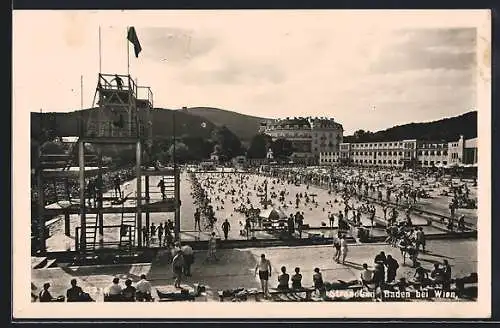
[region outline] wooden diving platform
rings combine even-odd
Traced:
[[[88,136],[84,137],[81,137],[80,140],[85,143],[98,144],[131,144],[131,145],[135,144],[139,141],[141,141],[141,138],[137,137],[108,137],[110,136],[104,137],[98,137],[100,136],[93,137]]]
[[[144,176],[174,176],[175,174],[175,170],[171,168],[161,168],[157,170],[153,169],[142,169],[141,171],[141,175]],[[178,169],[176,170],[180,172],[180,170]]]
[[[85,207],[85,214],[97,214],[100,212],[104,214],[137,213],[137,206],[122,206],[118,205],[116,206],[110,206],[104,207],[100,210],[94,207]],[[146,211],[150,213],[175,212],[175,202],[172,198],[171,200],[162,201],[148,204],[143,204],[140,206],[141,212],[145,213]],[[69,204],[66,206],[61,206],[57,207],[45,208],[44,214],[50,216],[55,216],[67,214],[74,215],[80,214],[80,204]]]
[[[80,214],[80,207],[71,207],[65,208],[57,208],[45,209],[44,213],[45,215],[54,216],[63,215],[67,213],[71,215],[75,215]],[[137,212],[137,206],[128,206],[126,207],[104,207],[100,212],[104,214],[110,214],[133,213]],[[144,214],[147,209],[149,213],[175,212],[175,209],[173,205],[157,206],[158,205],[152,206],[142,205],[141,210]],[[87,207],[85,210],[85,214],[97,214],[100,209]]]
[[[42,174],[44,178],[75,178],[79,177],[80,171],[78,170],[62,170],[60,167],[60,170],[47,171],[43,171],[43,173]],[[96,167],[91,169],[86,169],[85,172],[86,176],[92,175],[96,175],[99,171]],[[104,167],[103,170],[105,169]]]

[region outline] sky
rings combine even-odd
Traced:
[[[130,73],[139,83],[152,87],[155,107],[170,108],[207,106],[230,110],[245,114],[270,118],[301,116],[329,116],[342,123],[346,135],[360,129],[375,131],[406,123],[430,121],[461,114],[477,108],[478,57],[477,45],[480,40],[476,27],[484,21],[485,13],[460,11],[407,12],[385,11],[240,11],[15,11],[13,17],[13,89],[14,111],[32,112],[43,111],[67,112],[81,108],[81,93],[84,108],[91,108],[100,67],[101,72],[127,74],[127,46],[129,50]],[[135,26],[143,50],[136,59],[132,46],[126,39],[126,26]],[[99,48],[99,25],[102,33]]]

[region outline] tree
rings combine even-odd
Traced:
[[[362,129],[361,129],[354,132],[353,136],[356,142],[366,142],[371,141],[372,137],[373,137],[373,133],[369,131],[366,131]]]
[[[184,136],[181,141],[188,147],[189,151],[189,159],[198,161],[209,157],[213,150],[213,144],[208,140],[198,136]]]
[[[236,156],[241,155],[244,151],[242,147],[241,142],[237,136],[225,126],[215,128],[212,134],[212,142],[216,145],[220,145],[220,156],[222,160],[228,160]]]
[[[280,159],[289,157],[293,152],[293,149],[291,141],[287,139],[279,138],[274,141],[271,146],[273,152],[273,156]]]
[[[189,159],[189,151],[188,147],[184,143],[177,141],[175,145],[175,158],[176,162],[182,163]],[[170,159],[174,159],[174,147],[173,143],[170,147],[168,152]]]
[[[247,153],[248,158],[253,158],[257,159],[262,158],[266,158],[266,156],[268,149],[272,143],[272,139],[268,135],[262,134],[256,134],[252,139],[249,147]]]

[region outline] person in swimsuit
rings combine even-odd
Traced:
[[[290,277],[288,273],[286,273],[286,268],[287,267],[283,266],[281,268],[282,275],[281,273],[278,277],[278,284],[277,289],[284,290],[288,290],[289,288],[289,281]]]
[[[268,287],[268,281],[271,276],[271,270],[272,270],[270,262],[267,258],[266,260],[265,254],[262,254],[260,260],[257,264],[255,270],[255,275],[257,275],[257,271],[258,272],[261,283],[262,290],[264,294],[265,297],[267,298],[269,294]]]
[[[338,233],[336,239],[334,236],[334,242],[335,254],[333,258],[336,263],[340,263],[341,249],[340,241],[341,235],[342,234]]]
[[[320,297],[322,297],[326,296],[326,290],[323,279],[322,274],[319,268],[315,268],[314,271],[313,277],[314,287],[319,293]]]
[[[343,234],[340,239],[341,253],[342,260],[342,264],[344,264],[348,251],[347,240],[346,242],[345,237]]]
[[[302,275],[300,273],[300,269],[301,268],[297,267],[295,269],[295,274],[291,277],[292,283],[292,289],[301,289],[302,287],[301,283],[302,279]]]

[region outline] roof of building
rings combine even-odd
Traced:
[[[464,147],[467,148],[477,148],[477,138],[473,138],[471,139],[466,139],[464,143]]]
[[[294,125],[310,127],[310,123],[308,119],[306,118],[298,117],[300,118],[287,118],[276,121],[275,124],[279,126]]]
[[[285,117],[287,118],[271,120],[267,120],[261,123],[262,126],[271,125],[276,125],[280,127],[291,126],[289,127],[298,126],[310,128],[312,127],[319,128],[338,128],[343,129],[342,125],[336,122],[335,122],[333,118],[323,117]]]

